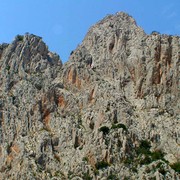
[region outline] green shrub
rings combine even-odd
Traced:
[[[147,155],[151,154],[150,149],[151,147],[150,142],[146,141],[148,140],[143,140],[140,142],[140,146],[136,149],[136,151],[138,155],[142,154]]]
[[[10,66],[8,64],[6,67],[7,72],[8,71],[10,70]]]
[[[125,125],[120,123],[121,124],[112,124],[111,130],[112,129],[121,128],[125,131],[128,131],[126,126]]]
[[[174,163],[170,165],[172,169],[173,169],[177,172],[180,173],[180,162],[175,162],[177,163]]]
[[[109,165],[109,163],[105,161],[99,161],[101,162],[97,162],[95,165],[96,168],[99,169],[107,168]]]
[[[163,169],[165,168],[161,168],[158,170],[160,174],[161,173],[163,175],[165,175],[167,172]]]
[[[16,37],[18,41],[23,41],[23,38],[25,38],[21,35],[17,35]]]
[[[93,178],[87,173],[83,173],[83,178],[82,176],[83,180],[92,180]]]
[[[72,179],[73,175],[73,172],[69,170],[68,173],[68,178],[71,179]]]
[[[116,175],[114,174],[112,174],[108,176],[107,179],[108,180],[117,180],[118,179]]]
[[[102,131],[104,135],[108,134],[110,130],[107,126],[102,126],[99,130],[101,133]]]
[[[138,168],[137,170],[136,166],[134,166],[131,168],[132,172],[137,173],[138,172]]]
[[[156,165],[156,168],[160,168],[163,164],[164,163],[160,162]]]
[[[152,161],[161,160],[159,159],[163,160],[164,158],[164,153],[162,151],[158,150],[159,151],[155,151],[151,153]]]
[[[149,150],[151,147],[150,142],[146,140],[142,140],[140,143],[140,148],[144,148]]]
[[[136,147],[136,152],[139,157],[139,155],[143,155],[144,156],[140,156],[144,158],[140,160],[140,164],[142,165],[144,164],[148,164],[154,161],[161,160],[163,160],[165,163],[164,154],[161,150],[159,150],[152,152],[150,150],[151,146],[149,141],[145,140],[142,140],[140,143],[140,145],[137,149]]]
[[[98,175],[99,174],[99,170],[98,170],[94,168],[94,170],[93,171],[95,175]]]
[[[134,161],[134,159],[129,157],[127,158],[123,161],[124,164],[129,165],[133,163]]]
[[[54,175],[56,177],[60,177],[61,176],[61,172],[60,171],[56,171]]]
[[[140,163],[141,165],[150,164],[152,161],[150,156],[145,156],[144,158],[140,160]]]
[[[156,177],[150,177],[149,180],[156,180]]]
[[[157,150],[153,152],[150,151],[151,146],[149,141],[145,140],[141,140],[140,143],[139,147],[136,147],[135,150],[131,156],[126,158],[123,162],[125,165],[132,169],[133,166],[134,170],[133,168],[134,171],[138,170],[136,169],[138,165],[143,165],[152,163],[154,161],[161,160],[168,164],[169,162],[164,159],[164,154],[161,150]],[[162,162],[157,165],[159,167],[155,167],[159,169],[163,162]],[[177,165],[175,167],[177,170]],[[163,169],[162,172],[163,174]]]
[[[88,162],[88,158],[87,157],[83,157],[82,160],[83,161],[84,161]]]

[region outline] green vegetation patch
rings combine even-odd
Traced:
[[[20,35],[16,35],[18,36],[16,37],[18,41],[23,41],[24,37],[25,36]]]
[[[6,67],[7,72],[8,71],[10,70],[10,66],[8,64]]]
[[[151,146],[149,141],[145,140],[142,140],[140,143],[140,145],[137,149],[136,147],[136,152],[139,156],[140,154],[149,155],[151,153],[150,150]]]
[[[95,165],[96,168],[99,169],[107,168],[107,167],[111,165],[107,162],[105,161],[99,161],[101,162],[97,162]]]
[[[124,124],[118,123],[120,124],[112,124],[111,130],[112,129],[122,128],[124,131],[128,131],[126,126]]]
[[[112,174],[108,176],[107,179],[108,180],[118,180],[117,176],[114,174]]]
[[[103,132],[104,135],[108,134],[110,130],[107,126],[103,126],[98,129],[100,130],[98,131]]]
[[[88,157],[84,157],[83,156],[82,161],[87,162],[88,162]]]
[[[152,152],[150,150],[151,146],[150,142],[146,140],[141,140],[140,143],[139,147],[136,147],[135,150],[134,155],[132,155],[124,160],[124,164],[130,168],[134,172],[136,169],[138,165],[146,165],[158,160],[162,160],[163,162],[167,163],[169,162],[164,159],[164,154],[161,150],[157,150]],[[163,168],[157,167],[161,172],[161,174],[165,173],[164,171],[163,173]],[[162,164],[158,165],[161,166],[161,165]]]
[[[82,176],[83,180],[92,180],[93,178],[87,173],[83,173],[83,178]]]
[[[164,160],[164,153],[162,151],[158,150],[158,151],[151,152],[151,155],[150,153],[152,160],[152,161],[161,160],[159,159]]]
[[[180,173],[180,161],[175,163],[174,163],[170,165],[172,169],[173,169],[177,172]]]

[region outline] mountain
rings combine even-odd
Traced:
[[[18,35],[12,43],[0,45],[0,175],[0,179],[25,179],[43,180],[54,179],[92,180],[140,179],[157,179],[161,180],[168,179],[180,179],[180,46],[180,37],[160,34],[154,31],[149,36],[138,26],[133,18],[126,13],[120,12],[114,15],[109,15],[90,28],[82,43],[72,52],[67,63],[63,64],[58,55],[49,51],[47,46],[40,37],[30,34]]]

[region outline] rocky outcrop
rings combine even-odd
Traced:
[[[179,106],[180,102],[180,62],[179,54],[180,48],[179,43],[180,37],[176,36],[162,35],[156,32],[148,35],[138,26],[133,18],[124,13],[117,13],[106,17],[95,25],[91,27],[82,43],[72,52],[68,62],[63,65],[58,55],[50,52],[41,38],[30,34],[22,36],[17,36],[11,44],[4,44],[0,46],[0,148],[0,179],[6,179],[128,179],[179,179],[180,151],[180,110]]]

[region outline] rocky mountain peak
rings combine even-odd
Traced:
[[[137,24],[134,18],[128,14],[123,12],[118,12],[114,15],[108,15],[97,23],[96,24],[95,26],[101,26],[99,27],[100,29],[104,27],[108,28],[109,26],[109,28],[120,29],[127,29],[125,28],[133,29],[133,27],[137,27]],[[93,25],[92,28],[94,27]]]
[[[120,12],[115,15],[109,15],[95,25],[91,27],[81,45],[80,46],[81,49],[86,49],[91,55],[96,57],[93,58],[96,63],[99,61],[103,62],[108,59],[112,58],[112,56],[116,56],[119,51],[117,50],[123,46],[125,47],[127,43],[129,43],[134,40],[134,38],[138,36],[140,40],[145,34],[144,31],[139,27],[137,26],[135,21],[132,17],[125,13],[121,12]],[[71,56],[72,59],[77,59],[73,56]],[[76,58],[79,59],[79,57]],[[77,50],[79,49],[78,47]],[[96,52],[93,51],[95,50]]]
[[[102,179],[166,179],[179,179],[180,151],[179,145],[180,141],[180,80],[180,60],[179,56],[180,48],[179,43],[180,37],[176,36],[162,35],[155,32],[148,35],[138,26],[133,18],[125,13],[121,12],[114,15],[109,15],[90,28],[82,43],[71,53],[69,61],[63,65],[58,55],[49,51],[47,46],[40,37],[30,34],[22,36],[18,35],[12,43],[0,45],[0,175],[0,179],[68,179],[91,179],[95,180]]]
[[[14,40],[10,45],[6,45],[6,47],[4,51],[3,49],[1,61],[4,63],[2,65],[7,67],[8,65],[8,69],[13,72],[19,72],[22,74],[26,74],[34,72],[46,70],[47,66],[55,65],[59,65],[62,66],[62,63],[57,54],[52,53],[48,51],[48,47],[47,46],[42,40],[43,39],[39,37],[31,34],[27,34],[23,36],[21,35],[17,35]]]
[[[175,99],[171,101],[176,108],[175,108],[179,114],[178,99],[174,97],[179,96],[179,90],[177,81],[179,74],[178,66],[179,66],[179,36],[162,35],[155,32],[149,35],[146,34],[141,28],[137,26],[135,20],[126,13],[120,12],[115,15],[110,15],[106,17],[91,28],[84,39],[81,45],[71,54],[70,59],[72,62],[76,62],[85,67],[89,65],[97,72],[106,78],[109,78],[111,81],[116,80],[126,81],[127,86],[125,86],[125,93],[132,97],[144,97],[147,95],[153,94],[153,98],[157,99],[157,103],[153,102],[148,105],[154,107],[160,106],[163,108],[168,104],[172,107],[164,98],[160,97],[163,94],[167,94],[169,90]],[[131,93],[130,90],[134,89]],[[134,95],[135,91],[137,95]]]

